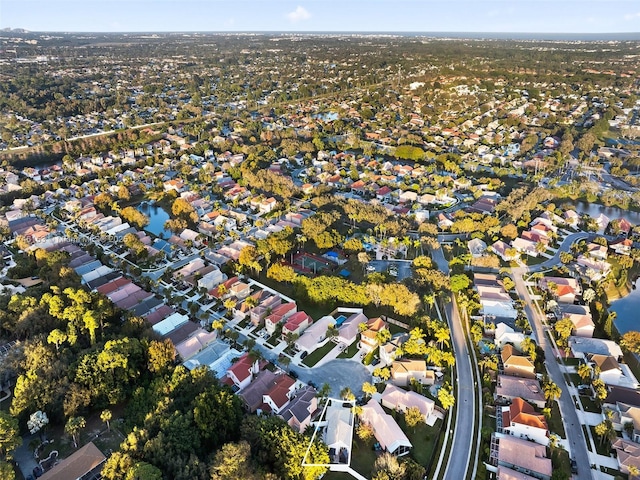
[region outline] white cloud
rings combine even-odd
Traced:
[[[640,12],[636,12],[638,13],[628,14],[624,16],[625,20],[632,20],[640,18]]]
[[[311,13],[302,6],[298,6],[295,10],[291,12],[286,15],[290,22],[295,23],[302,21],[307,20],[311,18]]]

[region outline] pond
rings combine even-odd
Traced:
[[[631,330],[635,330],[640,331],[640,319],[637,314],[638,310],[640,307],[640,279],[637,279],[634,284],[635,288],[625,297],[612,302],[609,310],[617,313],[617,317],[614,322],[615,326],[621,335]]]
[[[640,225],[640,212],[625,210],[615,207],[607,207],[601,204],[584,202],[585,201],[577,201],[573,202],[569,201],[570,202],[562,202],[562,205],[571,205],[578,214],[587,214],[596,219],[601,214],[603,214],[611,220],[618,218],[623,218],[630,222],[633,225]]]
[[[149,223],[145,228],[146,231],[160,237],[167,239],[171,237],[172,233],[164,228],[165,222],[170,219],[169,214],[161,207],[154,203],[142,202],[137,208],[149,218]]]

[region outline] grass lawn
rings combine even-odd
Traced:
[[[400,333],[405,333],[408,331],[407,330],[399,326],[393,324],[389,324],[388,326],[391,333],[393,335]],[[435,314],[435,308],[434,310],[434,316]]]
[[[571,382],[577,387],[577,386],[582,385],[582,380],[578,374],[576,373],[569,373],[568,376]]]
[[[566,366],[579,366],[581,362],[579,358],[569,357],[570,358],[565,358],[563,361]]]
[[[587,427],[583,424],[581,425],[583,432],[583,434],[585,438],[588,438],[588,434]],[[591,452],[591,446],[590,442],[586,442],[588,451]]]
[[[559,435],[562,439],[566,439],[566,436],[562,419],[557,402],[553,401],[551,412],[551,417],[548,422],[550,431]]]
[[[311,367],[315,365],[331,350],[336,347],[336,344],[329,340],[325,345],[315,350],[311,353],[304,359],[302,363],[307,366]]]
[[[249,324],[250,323],[250,319],[248,315],[247,317],[246,317],[238,323],[238,327],[241,329],[242,329],[246,328]]]
[[[122,434],[113,428],[112,427],[111,431],[105,431],[101,434],[95,439],[93,441],[98,448],[107,456],[109,452],[117,451],[124,438]]]
[[[525,261],[524,263],[529,266],[536,265],[540,264],[548,260],[547,258],[541,255],[537,257],[533,257],[525,255],[522,257]]]
[[[591,397],[587,396],[582,396],[581,394],[580,399],[580,400],[582,404],[585,411],[591,413],[601,413],[601,409],[598,407],[596,403]]]
[[[276,346],[280,343],[281,334],[280,334],[277,332],[275,332],[267,341],[268,344],[275,347]]]
[[[358,342],[354,341],[351,345],[340,353],[337,358],[352,358],[355,356],[359,349],[358,348]]]
[[[373,449],[372,445],[363,442],[354,434],[352,447],[351,462],[351,467],[359,473],[367,478],[370,478],[373,467],[377,457],[376,453]],[[334,478],[333,476],[328,478]]]
[[[589,426],[596,446],[596,450],[598,454],[602,455],[609,456],[610,448],[610,442],[606,441],[602,442],[599,435],[596,434],[595,430],[595,426]]]
[[[571,478],[571,467],[569,455],[567,451],[559,448],[552,449],[551,456],[552,464],[554,472],[562,472],[565,476],[559,475],[558,479],[559,478]]]

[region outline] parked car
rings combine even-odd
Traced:
[[[578,468],[577,463],[575,459],[571,459],[571,473],[573,474],[577,474],[578,472]]]

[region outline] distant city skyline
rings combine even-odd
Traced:
[[[249,32],[274,31],[281,32],[449,32],[524,33],[617,33],[640,32],[640,4],[635,0],[500,0],[483,1],[453,0],[185,0],[0,0],[0,28],[22,28],[32,31],[63,32]]]

